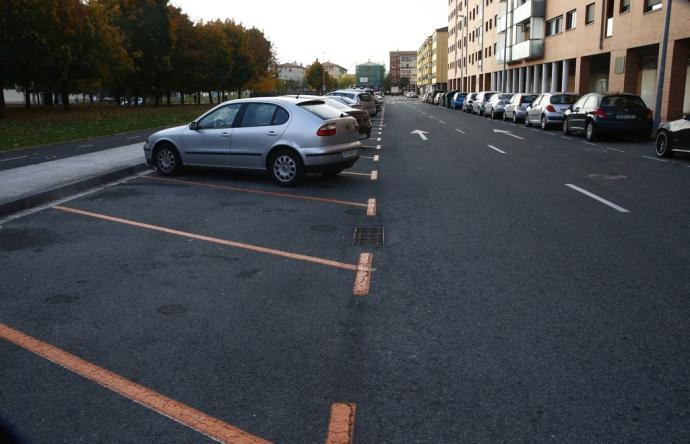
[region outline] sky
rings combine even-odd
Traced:
[[[306,66],[316,59],[329,61],[341,65],[353,74],[357,64],[369,61],[385,64],[388,70],[389,51],[400,50],[417,50],[425,38],[438,28],[447,26],[447,0],[349,0],[343,1],[315,0],[171,0],[172,4],[179,7],[193,20],[232,19],[246,26],[261,29],[273,44],[280,63],[298,61]]]

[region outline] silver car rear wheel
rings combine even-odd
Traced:
[[[282,186],[290,187],[295,185],[302,180],[304,173],[304,168],[301,160],[298,155],[288,150],[280,150],[274,155],[272,157],[270,164],[271,175],[275,182]]]

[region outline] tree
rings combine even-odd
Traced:
[[[410,79],[407,77],[401,77],[399,81],[399,86],[402,88],[409,88],[410,84]]]
[[[305,69],[305,80],[307,85],[314,91],[320,92],[323,90],[324,80],[327,88],[334,88],[334,81],[327,72],[325,72],[322,64],[317,60]]]
[[[394,86],[392,77],[390,73],[389,73],[385,76],[384,80],[384,84],[383,86],[385,91],[390,91],[391,87]]]
[[[341,88],[347,88],[355,86],[357,82],[356,80],[356,76],[353,74],[343,74],[338,81],[338,87]]]
[[[264,33],[254,27],[246,31],[252,64],[254,72],[247,86],[250,89],[262,93],[267,93],[275,90],[277,85],[277,73],[278,71],[276,58],[270,41],[265,38]]]
[[[229,82],[225,85],[226,89],[238,91],[238,97],[241,97],[242,90],[254,76],[256,74],[256,70],[252,62],[252,54],[249,47],[249,39],[245,28],[231,20],[225,20],[223,28],[232,52],[232,68],[229,78]]]

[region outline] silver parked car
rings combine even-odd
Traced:
[[[370,93],[363,90],[348,89],[346,90],[339,90],[327,93],[326,96],[339,96],[348,98],[353,100],[365,110],[369,113],[370,116],[376,116],[378,112],[375,100],[373,94]]]
[[[472,104],[473,107],[471,111],[475,114],[480,115],[484,115],[484,110],[486,103],[490,100],[493,95],[499,93],[496,91],[485,91],[479,93],[475,99]]]
[[[489,101],[485,103],[484,110],[484,117],[491,117],[491,119],[495,119],[499,116],[504,115],[505,107],[509,102],[514,94],[508,93],[498,93],[493,95]]]
[[[470,112],[470,114],[473,110],[473,104],[477,97],[478,93],[469,93],[465,98],[462,110],[465,112]]]
[[[561,125],[564,118],[564,112],[573,104],[578,100],[579,96],[575,94],[561,93],[544,93],[537,97],[527,108],[525,116],[525,125],[529,127],[533,123],[539,123],[542,129],[547,129],[550,125],[555,124]]]
[[[202,166],[221,167],[244,170],[268,171],[275,182],[282,186],[293,186],[300,182],[307,172],[319,172],[332,175],[352,166],[358,160],[361,145],[358,139],[358,124],[354,118],[328,105],[322,100],[281,97],[277,98],[255,98],[230,101],[218,105],[189,124],[156,132],[147,138],[144,151],[148,163],[153,166],[163,175],[169,176],[180,173],[184,166]]]
[[[503,116],[503,120],[512,120],[515,124],[520,120],[524,119],[526,110],[527,108],[537,96],[536,94],[527,94],[519,93],[513,95],[510,102],[506,105]]]

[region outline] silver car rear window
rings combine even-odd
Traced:
[[[371,94],[367,93],[363,93],[359,95],[360,101],[372,101],[374,100]]]
[[[298,105],[298,106],[315,115],[323,120],[338,118],[342,115],[342,112],[333,107],[326,104],[322,102],[305,102]]]
[[[578,100],[578,96],[572,95],[568,95],[564,94],[562,95],[552,95],[550,99],[550,103],[552,104],[567,105],[573,104]]]

